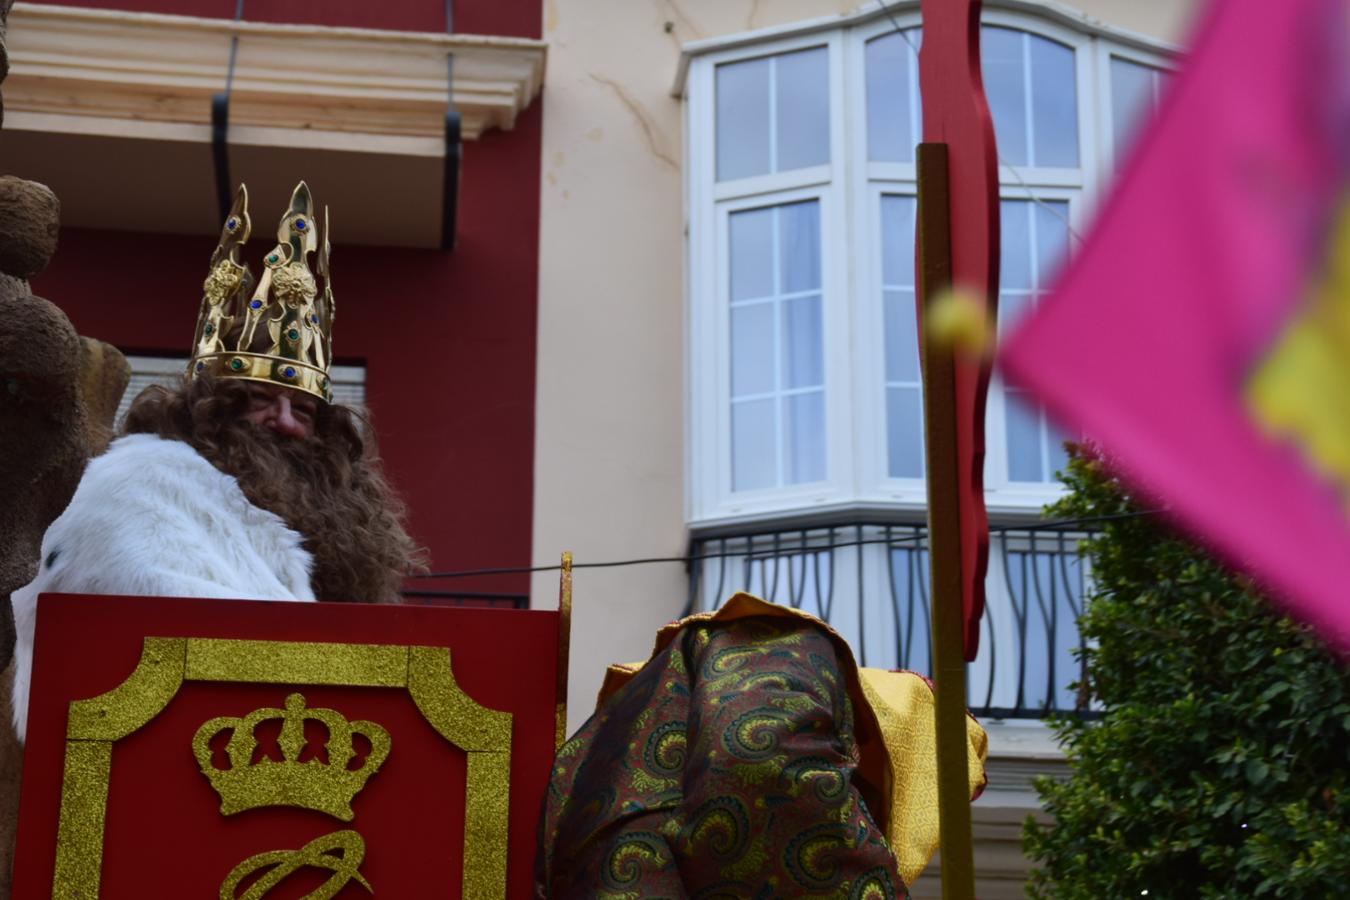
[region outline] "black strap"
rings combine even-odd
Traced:
[[[457,238],[457,212],[462,154],[462,123],[460,113],[454,108],[453,87],[453,70],[454,58],[452,53],[447,56],[448,105],[445,115],[445,150],[444,163],[441,250],[453,251]],[[451,21],[450,3],[447,1],[447,27]]]
[[[238,34],[232,36],[225,88],[223,91],[213,95],[211,115],[212,131],[212,148],[217,196],[221,222],[227,217],[232,205],[233,186],[231,180],[227,142],[229,115],[229,105],[238,47]],[[235,22],[242,21],[245,0],[237,0]]]

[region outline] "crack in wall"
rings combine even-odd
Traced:
[[[759,11],[760,4],[760,0],[752,0],[746,22],[746,30],[755,30],[755,21]]]
[[[679,162],[661,146],[664,142],[659,129],[641,103],[616,81],[595,73],[589,73],[591,79],[609,89],[629,111],[636,120],[652,155],[676,172],[680,170]]]

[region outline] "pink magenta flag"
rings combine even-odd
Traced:
[[[1010,380],[1032,389],[1059,420],[1101,445],[1126,480],[1217,554],[1254,577],[1272,597],[1343,651],[1350,650],[1350,313],[1350,223],[1345,214],[1350,157],[1350,24],[1344,0],[1223,0],[1212,5],[1182,70],[1080,253],[1053,293],[1008,341],[1000,360]]]

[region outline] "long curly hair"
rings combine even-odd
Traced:
[[[303,537],[304,547],[314,556],[312,587],[320,601],[399,602],[404,577],[423,568],[425,553],[405,531],[406,508],[383,475],[372,426],[346,406],[318,403],[313,436],[301,439],[286,438],[242,418],[248,407],[248,386],[240,380],[199,377],[170,388],[151,385],[134,400],[122,428],[122,434],[146,433],[187,443],[221,471],[235,477],[250,503],[275,513]]]

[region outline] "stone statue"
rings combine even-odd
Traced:
[[[27,280],[44,269],[56,248],[60,204],[47,187],[10,176],[0,176],[0,671],[0,900],[8,900],[22,758],[9,715],[10,666],[14,635],[9,593],[29,582],[37,572],[41,540],[47,528],[68,504],[88,460],[107,444],[117,403],[129,380],[129,366],[116,348],[78,335],[66,316],[53,304],[32,294]],[[0,0],[0,81],[9,71],[4,37],[7,16],[14,0]]]

